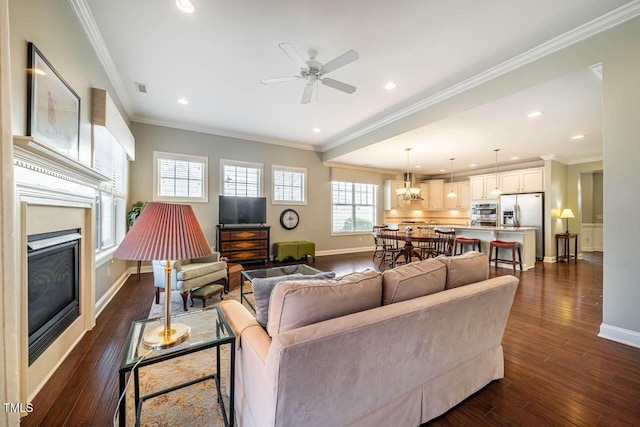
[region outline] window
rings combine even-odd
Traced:
[[[282,204],[301,205],[306,204],[306,169],[283,166],[273,165],[272,168],[273,195],[272,200],[272,204]]]
[[[124,237],[126,226],[126,209],[125,205],[127,186],[128,163],[125,150],[107,128],[100,126],[93,126],[94,149],[93,156],[94,169],[109,178],[108,182],[102,183],[97,190],[96,195],[95,218],[96,223],[95,232],[95,250],[101,251],[119,244]]]
[[[376,222],[376,205],[377,185],[360,183],[332,181],[332,233],[349,233],[370,232],[373,226]]]
[[[258,163],[253,163],[227,160],[221,159],[221,178],[222,186],[221,193],[226,196],[251,197],[262,197],[262,185],[263,165]]]
[[[154,151],[153,155],[154,169],[154,201],[195,202],[208,202],[208,158],[199,156]]]

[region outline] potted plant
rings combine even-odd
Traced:
[[[127,214],[127,220],[128,228],[131,229],[131,228],[146,205],[148,203],[139,201],[133,204],[131,209]]]

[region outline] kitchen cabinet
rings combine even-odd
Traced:
[[[430,195],[429,188],[429,183],[425,182],[419,184],[419,186],[421,190],[420,196],[422,197],[421,204],[421,209],[425,210],[429,210],[430,203],[429,196]]]
[[[436,180],[431,180],[427,181],[429,188],[429,196],[428,194],[429,205],[428,210],[440,210],[444,209],[444,205],[443,201],[444,195],[444,179],[438,179]]]
[[[397,194],[396,190],[405,187],[405,182],[396,180],[385,180],[383,183],[383,209],[386,210],[399,209],[404,207],[403,202]]]
[[[496,174],[490,174],[486,175],[482,175],[474,176],[470,177],[470,200],[498,200],[498,196],[492,196],[491,191],[495,189],[496,185]]]
[[[537,168],[535,169],[531,169],[519,170],[501,173],[499,175],[500,188],[502,192],[507,194],[514,193],[540,192],[544,191],[544,168]]]
[[[467,182],[457,182],[444,184],[444,198],[443,203],[444,209],[451,210],[458,210],[462,209],[467,210],[470,208],[470,182],[466,181]],[[452,191],[457,195],[451,198],[446,196]]]

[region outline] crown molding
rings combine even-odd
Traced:
[[[566,164],[571,165],[582,164],[586,163],[597,162],[602,162],[603,160],[603,156],[596,156],[594,157],[577,159],[573,160],[571,160]]]
[[[213,128],[197,126],[193,126],[177,123],[163,121],[137,116],[133,116],[130,121],[139,123],[165,127],[220,136],[249,141],[263,143],[310,151],[319,151],[319,148],[312,145],[303,144],[290,141],[277,140],[259,136],[233,132]]]
[[[634,18],[640,16],[640,0],[635,0],[574,29],[550,40],[515,57],[459,83],[361,128],[361,129],[339,138],[321,147],[321,151],[325,152],[410,115],[462,93],[530,63],[617,26]]]
[[[388,169],[371,167],[349,164],[336,162],[332,162],[323,162],[323,166],[328,167],[334,167],[338,168],[354,170],[370,172],[382,174],[394,174],[402,172],[394,169]]]
[[[81,25],[85,32],[115,91],[117,96],[126,112],[129,117],[133,117],[133,110],[131,101],[124,85],[98,27],[88,6],[85,0],[68,0]]]

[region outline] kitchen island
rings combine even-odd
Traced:
[[[536,244],[535,227],[468,226],[463,226],[453,225],[451,226],[436,226],[435,228],[445,231],[452,230],[456,230],[456,237],[475,238],[480,239],[482,248],[482,252],[488,255],[491,240],[497,240],[519,242],[521,245],[522,269],[525,270],[535,268],[536,256]],[[500,253],[500,258],[507,259],[511,259],[511,251],[502,250]],[[511,269],[512,265],[500,263],[497,266]]]

